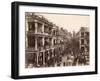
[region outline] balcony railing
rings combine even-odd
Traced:
[[[35,51],[35,48],[29,47],[31,48],[27,48],[26,51]]]
[[[38,49],[39,51],[44,50],[44,49],[43,45],[42,47],[38,47]]]
[[[48,45],[44,46],[44,49],[49,49],[50,47],[51,46]]]

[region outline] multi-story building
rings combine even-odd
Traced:
[[[63,42],[63,38],[61,38],[59,31],[60,31],[59,27],[54,24],[53,23],[48,21],[47,19],[40,15],[38,15],[34,13],[28,12],[30,13],[26,12],[25,15],[25,24],[26,22],[25,29],[26,27],[25,34],[26,34],[25,37],[26,35],[25,40],[26,40],[25,43],[26,50],[25,51],[25,60],[26,68],[31,67],[45,67],[56,66],[57,63],[58,67],[61,60],[61,50],[62,50],[64,45]]]
[[[80,45],[79,43],[80,47],[79,45],[81,51],[81,55],[82,53],[85,57],[85,59],[87,63],[85,64],[89,64],[89,28],[87,27],[81,27],[80,31],[79,32],[79,41]]]

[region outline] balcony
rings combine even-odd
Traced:
[[[45,45],[44,48],[45,49],[49,49],[51,47],[49,45]]]
[[[43,33],[38,32],[36,33],[32,31],[27,31],[27,35],[30,36],[38,37],[42,37],[46,35]]]
[[[35,52],[36,51],[35,48],[30,47],[25,49],[27,50],[25,51],[30,52]]]
[[[27,31],[27,35],[34,35],[36,33],[33,31]]]
[[[44,50],[44,47],[42,46],[40,47],[38,47],[39,52],[40,51]]]

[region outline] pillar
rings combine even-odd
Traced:
[[[43,51],[43,66],[45,66],[45,51]]]
[[[42,31],[44,34],[44,22],[42,25]]]
[[[38,60],[39,52],[36,52],[36,57],[37,57],[36,59],[37,63],[37,67],[38,65]]]
[[[25,48],[29,47],[28,46],[28,38],[27,34],[29,26],[27,21],[27,17],[25,20],[26,25],[25,23]]]
[[[43,51],[43,66],[45,66],[45,51]],[[44,48],[44,40],[45,38],[43,36],[42,40],[43,46],[43,50]]]
[[[38,25],[37,20],[35,20],[35,33],[37,33]]]
[[[29,37],[25,36],[25,47],[27,50],[28,46],[28,38]]]
[[[54,42],[53,44],[54,40],[52,36],[51,42],[52,40],[51,44],[52,42],[52,48],[54,46]]]
[[[37,38],[35,36],[35,50],[37,50]]]

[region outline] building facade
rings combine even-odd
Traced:
[[[64,36],[62,38],[62,35],[64,34],[58,33],[62,31],[63,30],[59,29],[60,28],[51,22],[47,20],[47,19],[40,15],[38,15],[34,13],[28,12],[30,13],[26,12],[25,15],[25,24],[26,22],[25,26],[26,30],[25,31],[25,48],[26,46],[25,51],[25,66],[26,68],[31,67],[29,68],[34,67],[50,67],[59,66],[59,65],[61,61],[61,59],[62,53],[64,49],[64,42],[66,38],[65,39],[63,38]]]
[[[89,28],[87,27],[81,27],[80,31],[79,32],[79,41],[80,45],[79,43],[80,47],[81,56],[82,54],[83,56],[85,59],[84,59],[86,62],[86,64],[89,64]]]

